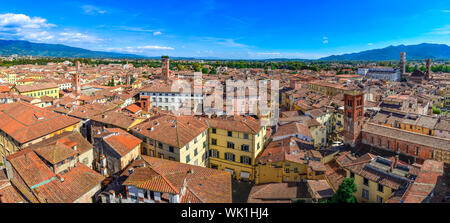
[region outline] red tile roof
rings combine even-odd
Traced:
[[[135,160],[123,174],[128,175],[128,169],[133,168],[133,172],[124,183],[124,185],[134,185],[138,187],[150,190],[176,194],[182,190],[184,180],[186,180],[186,194],[181,198],[181,202],[202,203],[231,203],[232,199],[231,192],[231,177],[230,173],[213,169],[186,164],[173,161],[146,156],[142,156],[142,160]],[[141,166],[142,163],[146,163],[145,167]]]
[[[0,129],[20,143],[25,143],[37,138],[41,137],[76,124],[80,122],[80,120],[76,118],[63,115],[44,109],[35,106],[24,102],[15,102],[17,103],[3,104],[0,105]]]

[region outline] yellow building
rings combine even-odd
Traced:
[[[188,116],[159,115],[151,118],[131,128],[132,134],[144,141],[143,144],[141,153],[144,155],[177,161],[188,164],[205,167],[208,165],[207,158],[207,131],[208,127],[205,119]]]
[[[16,81],[16,84],[19,85],[26,85],[33,84],[35,82],[33,78],[22,78],[24,79],[20,79]]]
[[[71,131],[78,130],[80,121],[79,119],[60,114],[44,109],[35,106],[24,102],[15,102],[17,103],[4,104],[0,105],[0,147],[3,157],[10,155],[23,148],[36,143],[40,142],[44,139],[50,138],[61,133]],[[0,162],[4,162],[2,158]]]
[[[308,87],[312,90],[323,95],[330,96],[334,96],[339,94],[343,94],[351,90],[347,88],[342,85],[343,84],[333,83],[321,80],[315,80],[308,83]]]
[[[53,83],[40,83],[38,84],[20,85],[16,85],[14,88],[19,94],[31,97],[38,98],[45,96],[56,98],[59,98],[59,87],[57,84]]]
[[[295,182],[303,182],[309,179],[325,179],[326,167],[320,162],[322,158],[321,154],[317,151],[312,149],[313,147],[311,142],[304,141],[294,137],[291,137],[276,141],[272,141],[262,153],[257,158],[255,166],[255,184],[268,183]]]
[[[358,158],[350,159],[352,158],[346,160],[341,158],[337,160],[346,172],[346,178],[354,178],[357,190],[354,195],[359,203],[383,203],[389,199],[391,195],[397,191],[405,189],[410,181],[410,173],[411,166],[400,164],[398,159],[388,159],[368,153]]]
[[[6,79],[7,82],[11,84],[16,84],[17,76],[15,73],[9,73],[5,75]]]
[[[427,135],[435,135],[435,132],[434,127],[437,123],[439,118],[435,118],[430,116],[420,115],[422,116],[408,114],[404,119],[401,124],[401,129],[412,132],[414,132]]]
[[[258,155],[263,149],[265,142],[266,126],[262,126],[260,121],[250,117],[233,116],[229,117],[223,117],[207,119],[209,126],[209,167],[230,172],[234,178],[240,180],[244,179],[250,181],[254,180],[254,166],[255,160]]]

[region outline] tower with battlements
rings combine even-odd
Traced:
[[[170,60],[168,56],[162,56],[161,59],[161,70],[162,68],[161,74],[161,78],[165,80],[169,80],[170,78],[170,67],[169,62]]]
[[[344,94],[344,131],[343,129],[344,137],[344,143],[351,145],[352,147],[359,143],[360,139],[360,134],[363,123],[364,117],[364,93],[357,91],[353,91]]]

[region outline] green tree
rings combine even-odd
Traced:
[[[207,74],[209,72],[208,68],[202,68],[201,72],[204,74]]]
[[[440,108],[437,108],[434,104],[432,107],[433,114],[439,114],[437,115],[441,114],[441,112]]]
[[[196,72],[200,72],[202,68],[201,64],[199,63],[193,63],[192,66],[194,71]]]
[[[183,65],[179,64],[176,65],[177,69],[177,70],[181,71],[185,69],[184,68]]]
[[[354,178],[345,178],[343,182],[340,185],[338,189],[334,195],[330,200],[330,203],[356,203],[356,199],[354,195],[353,195],[357,190],[356,185],[354,182]]]

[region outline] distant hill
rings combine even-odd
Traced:
[[[68,57],[91,58],[145,58],[147,57],[131,54],[125,54],[109,52],[93,51],[75,47],[72,47],[60,44],[54,44],[34,43],[26,41],[18,40],[0,40],[0,56],[6,56],[16,54],[22,56],[34,56],[57,57]]]
[[[407,45],[389,46],[385,48],[369,50],[356,53],[345,54],[341,55],[334,55],[322,58],[318,60],[331,61],[358,60],[372,60],[376,61],[387,60],[399,60],[399,56],[400,52],[406,52],[406,56],[407,60],[423,60],[428,58],[433,59],[450,59],[450,46],[443,44],[437,44],[424,43],[416,45]]]

